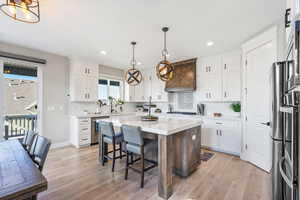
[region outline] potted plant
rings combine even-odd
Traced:
[[[241,112],[241,104],[239,103],[234,103],[230,105],[232,106],[231,107],[234,112]]]

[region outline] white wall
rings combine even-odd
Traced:
[[[53,143],[58,143],[65,142],[69,141],[69,131],[68,102],[68,98],[66,94],[68,86],[69,62],[68,58],[61,56],[27,48],[15,45],[0,42],[0,51],[3,51],[11,53],[40,58],[47,60],[47,64],[42,66],[43,86],[43,129],[41,134],[46,137],[51,139]],[[48,108],[55,108],[49,110]],[[43,47],[46,49],[48,47]]]

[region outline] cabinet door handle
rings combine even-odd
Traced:
[[[225,71],[227,67],[225,63],[224,66]]]
[[[211,98],[211,93],[209,93],[209,98]]]
[[[291,13],[291,8],[287,8],[289,9],[286,9],[285,16],[285,28],[289,28],[291,23],[290,19],[289,21],[289,16]]]
[[[222,136],[222,131],[220,129],[220,136]]]
[[[216,134],[219,135],[218,129],[217,131],[216,129]]]
[[[224,96],[226,99],[227,95],[227,92],[224,92]]]

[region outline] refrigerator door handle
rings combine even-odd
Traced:
[[[293,184],[292,180],[290,180],[286,174],[285,174],[283,169],[282,167],[285,161],[285,157],[282,157],[279,161],[279,167],[280,173],[283,179],[288,186],[292,189],[293,189]]]

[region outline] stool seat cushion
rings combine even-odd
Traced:
[[[123,135],[120,131],[120,133],[117,133],[115,136],[115,143],[118,144],[122,142],[123,140]],[[112,144],[113,142],[113,138],[109,136],[104,135],[103,140],[106,144],[107,143]]]
[[[153,151],[154,147],[155,149],[157,145],[157,140],[145,139],[144,140],[144,151],[145,155],[148,151]],[[129,152],[135,153],[136,154],[141,155],[141,153],[142,147],[140,145],[129,143],[127,143],[126,146],[126,150]]]

